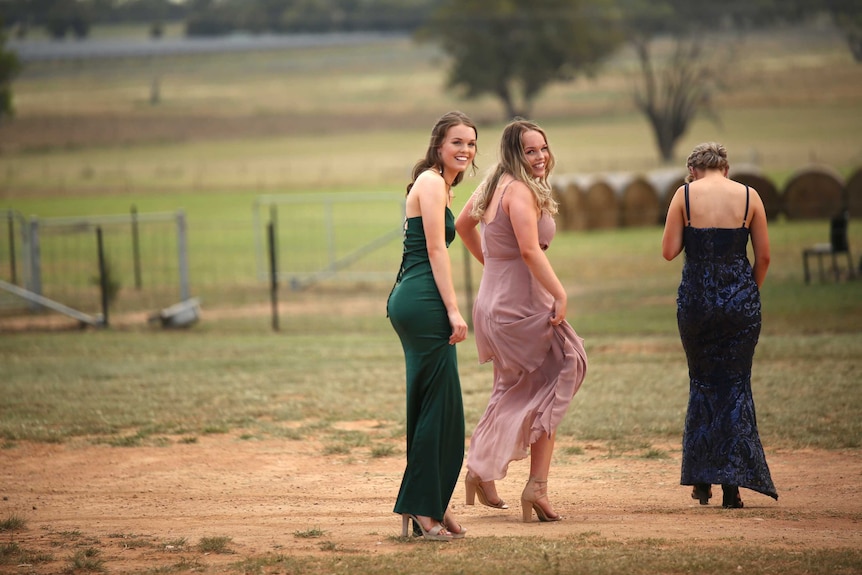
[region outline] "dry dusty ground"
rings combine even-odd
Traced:
[[[25,529],[1,534],[5,544],[10,539],[24,549],[52,554],[52,562],[28,566],[0,565],[1,573],[61,573],[77,550],[95,547],[110,573],[138,572],[187,561],[207,570],[265,554],[312,554],[349,551],[375,555],[405,549],[398,537],[401,521],[391,511],[403,467],[403,454],[374,458],[357,449],[350,455],[323,456],[323,446],[315,441],[281,439],[243,440],[239,435],[207,435],[190,444],[179,441],[163,447],[115,447],[82,442],[63,445],[21,443],[0,451],[0,520],[14,515],[26,519]],[[565,521],[551,524],[521,524],[517,498],[527,471],[526,461],[512,463],[509,476],[497,485],[501,495],[514,505],[507,511],[464,505],[463,483],[456,488],[454,508],[470,537],[536,535],[558,538],[590,532],[610,540],[657,538],[670,541],[745,537],[749,543],[780,549],[862,548],[862,500],[857,493],[862,475],[862,451],[769,451],[768,456],[780,501],[744,490],[745,510],[722,510],[719,488],[710,506],[702,507],[689,498],[689,489],[678,485],[679,446],[659,446],[671,455],[667,458],[609,457],[606,446],[586,444],[581,455],[561,455],[553,466],[549,494]],[[229,553],[205,554],[196,548],[202,538],[229,537]],[[377,422],[355,422],[342,426],[351,429],[373,429]],[[320,538],[297,537],[297,533],[322,530]]]

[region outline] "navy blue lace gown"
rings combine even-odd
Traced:
[[[747,488],[778,499],[759,436],[751,387],[752,360],[761,328],[761,307],[760,296],[747,255],[749,230],[744,223],[747,218],[748,198],[745,217],[740,228],[697,228],[691,227],[688,188],[686,184],[686,217],[688,221],[683,233],[685,259],[677,302],[678,327],[688,364],[690,379],[690,392],[683,441],[681,485],[724,484]]]

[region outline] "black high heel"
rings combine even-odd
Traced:
[[[710,484],[700,483],[694,485],[692,489],[691,498],[694,499],[699,500],[700,505],[708,505],[709,500],[712,496],[712,489]]]
[[[726,485],[722,484],[723,496],[723,500],[722,502],[723,508],[729,509],[734,508],[743,508],[744,505],[740,495],[738,486]]]

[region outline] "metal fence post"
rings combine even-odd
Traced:
[[[107,264],[105,259],[104,252],[102,228],[99,225],[96,229],[97,241],[98,260],[101,297],[102,317],[102,323],[105,327],[109,325],[109,293]]]
[[[41,255],[39,233],[39,219],[35,216],[30,219],[28,232],[29,242],[29,250],[28,265],[29,269],[27,290],[42,296],[41,261]],[[35,303],[31,303],[32,309],[39,309],[40,306]]]
[[[138,215],[137,209],[135,205],[131,205],[131,212],[132,242],[135,285],[136,289],[140,290],[142,286],[141,275],[140,249],[139,242]]]
[[[180,300],[184,301],[190,298],[190,290],[188,261],[187,238],[187,229],[186,220],[184,212],[179,210],[176,217],[177,225],[178,262],[180,281]]]
[[[272,312],[272,327],[274,331],[279,331],[278,287],[278,281],[277,250],[275,227],[275,220],[269,222],[268,227],[269,260],[270,268],[270,292]]]

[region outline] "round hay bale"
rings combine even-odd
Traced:
[[[654,226],[658,223],[661,207],[661,202],[657,191],[647,179],[640,175],[632,175],[623,185],[618,193],[620,198],[620,224],[624,227]]]
[[[856,169],[847,181],[845,188],[845,205],[848,210],[851,217],[862,217],[862,167]]]
[[[566,181],[560,177],[556,177],[550,180],[552,195],[558,206],[558,212],[555,219],[557,224],[557,229],[567,229],[568,225],[567,218],[567,211],[566,200],[564,191],[566,186]]]
[[[597,177],[585,190],[584,199],[586,211],[587,229],[606,229],[619,227],[619,199],[614,186],[608,182],[608,176]]]
[[[645,177],[651,184],[656,191],[660,204],[659,211],[656,223],[660,225],[664,225],[670,203],[677,189],[685,183],[685,178],[688,172],[683,168],[663,168],[648,172]]]
[[[788,219],[829,219],[842,211],[844,207],[843,202],[844,189],[843,178],[836,172],[829,168],[821,166],[810,166],[800,170],[793,175],[785,186],[782,199],[785,213]]]
[[[561,229],[568,230],[586,230],[587,222],[584,195],[584,191],[578,183],[578,178],[571,176],[563,176],[553,179],[552,186],[554,196],[559,204],[559,210],[557,216]]]
[[[774,220],[784,209],[782,198],[775,185],[758,167],[748,164],[738,165],[731,165],[728,176],[731,179],[742,184],[752,187],[757,191],[764,205],[768,220]]]

